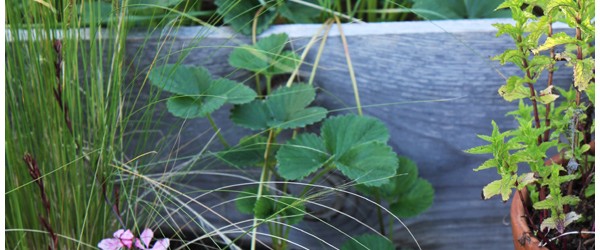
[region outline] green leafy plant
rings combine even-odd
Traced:
[[[447,0],[443,1],[431,0],[415,0],[411,10],[419,15],[419,16],[428,20],[451,19],[465,19],[488,18],[499,18],[510,17],[510,11],[503,9],[494,10],[496,6],[503,2],[503,0]]]
[[[389,203],[394,216],[403,218],[415,216],[427,209],[433,202],[433,188],[428,182],[418,176],[416,165],[407,159],[398,157],[387,143],[390,135],[383,122],[371,117],[350,114],[327,117],[327,109],[312,105],[317,93],[314,86],[299,82],[294,82],[272,89],[272,80],[274,76],[292,72],[300,65],[299,56],[285,48],[288,38],[286,34],[273,34],[260,40],[253,45],[243,45],[233,49],[228,60],[232,66],[255,73],[256,89],[258,93],[243,84],[224,79],[213,79],[205,68],[176,65],[167,65],[155,68],[148,74],[153,85],[173,94],[167,101],[167,109],[175,116],[185,118],[205,117],[211,119],[209,115],[226,102],[235,104],[230,112],[230,119],[238,126],[259,132],[239,139],[237,144],[231,147],[223,139],[224,150],[215,154],[217,158],[234,167],[245,169],[255,167],[261,168],[260,180],[257,185],[241,190],[236,201],[236,206],[240,212],[253,215],[254,219],[251,231],[253,248],[256,241],[256,230],[259,225],[266,224],[271,232],[274,249],[285,249],[291,225],[301,222],[308,213],[305,204],[319,194],[311,194],[311,185],[319,181],[332,171],[340,171],[359,191],[380,201],[384,200]],[[394,246],[384,237],[379,236],[385,243],[378,242],[375,236],[365,236],[353,239],[356,244],[381,244]],[[302,190],[292,191],[287,188],[290,182],[308,180],[308,185]],[[311,125],[320,125],[320,135],[297,131]],[[294,130],[293,137],[282,143],[282,131]],[[283,188],[275,188],[270,182],[282,182]],[[389,221],[390,228],[395,221],[393,217]],[[381,228],[385,227],[381,218]]]
[[[272,24],[279,15],[296,23],[310,23],[315,22],[320,15],[320,11],[316,10],[312,7],[285,0],[268,1],[256,0],[241,1],[235,0],[216,0],[215,3],[218,7],[216,12],[223,16],[224,22],[231,25],[234,29],[243,34],[248,35],[252,34],[253,27],[252,23],[256,20],[256,25],[255,29],[256,33],[261,33]],[[314,4],[315,1],[304,1]]]
[[[518,127],[501,132],[496,123],[492,122],[493,130],[491,136],[479,135],[490,144],[466,150],[475,154],[492,154],[493,158],[485,162],[474,171],[495,168],[501,177],[484,187],[482,195],[486,200],[499,194],[504,202],[508,200],[514,189],[520,190],[526,188],[530,194],[531,204],[522,196],[514,196],[526,205],[527,220],[533,234],[552,249],[577,249],[590,243],[583,238],[594,228],[594,190],[595,174],[593,150],[594,118],[594,45],[594,1],[566,1],[558,0],[536,1],[507,0],[497,8],[511,10],[515,24],[497,24],[498,35],[509,35],[515,42],[516,48],[507,50],[494,58],[503,64],[512,63],[521,69],[522,75],[510,76],[497,92],[507,101],[519,100],[518,110],[507,113],[518,121]],[[553,84],[553,73],[559,70],[573,71],[573,81],[569,89],[561,89]],[[575,37],[563,32],[553,33],[552,25],[556,22],[564,22],[575,30]],[[548,74],[548,80],[545,84],[538,81],[544,73]],[[540,8],[544,15],[538,17],[533,13]],[[557,157],[549,158],[552,152],[560,152]],[[519,168],[520,163],[528,165],[528,169]],[[540,42],[545,34],[545,42]]]

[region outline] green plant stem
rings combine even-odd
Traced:
[[[259,184],[259,188],[257,192],[257,196],[256,200],[258,201],[262,196],[264,186],[264,182],[266,181],[268,171],[268,167],[264,166],[262,170],[260,179]],[[258,219],[255,215],[253,219],[252,231],[251,250],[255,250],[256,248],[256,244],[257,238],[256,240],[257,235]],[[270,225],[269,226],[269,230],[271,231],[272,229]],[[268,164],[265,161],[265,165]]]
[[[221,143],[225,148],[226,149],[230,148],[230,146],[225,139],[220,131],[220,130],[214,121],[211,115],[209,114],[206,116],[212,128],[215,132],[216,133],[218,138]]]
[[[385,224],[383,216],[382,210],[378,205],[377,214],[378,220],[380,227],[380,232],[382,235],[386,235]],[[375,201],[377,204],[381,204],[381,196],[379,190],[376,190],[375,193],[375,198],[374,196]]]
[[[269,135],[266,146],[265,152],[263,158],[264,158],[264,162],[259,183],[259,187],[257,193],[257,202],[261,198],[263,191],[265,187],[265,182],[267,181],[267,177],[270,171],[268,165],[268,158],[271,146],[271,143],[275,137],[275,133],[274,129],[269,129]],[[252,231],[251,250],[256,250],[256,242],[258,222],[258,218],[254,215],[253,222]]]
[[[255,74],[255,81],[256,87],[256,91],[260,97],[260,98],[264,98],[265,97],[263,91],[262,93],[260,78],[260,74]]]
[[[535,89],[532,83],[528,82],[527,84],[530,91],[530,95],[533,108],[535,124],[535,127],[539,129],[540,127],[540,122],[538,106],[537,107],[536,93]],[[530,69],[529,68],[528,62],[524,57],[522,60],[522,65],[526,72],[526,76],[528,81],[535,78],[531,73]],[[521,46],[518,46],[520,51],[525,55],[525,53],[526,49]],[[538,135],[538,145],[542,143],[542,135]],[[522,41],[522,37],[518,35],[517,39],[517,43],[520,44]]]
[[[546,130],[544,133],[544,136],[543,140],[544,142],[549,140],[550,132],[550,127],[551,123],[550,118],[550,114],[551,106],[549,102],[546,106],[545,120]],[[553,84],[554,63],[555,64],[553,60],[552,63],[549,68],[548,71],[548,76],[547,87],[549,87],[550,88]],[[550,15],[548,16],[549,20],[547,36],[551,38],[553,34],[552,20],[552,16]],[[553,46],[550,50],[550,58],[554,59],[555,57],[555,49]]]
[[[266,88],[266,94],[269,95],[270,95],[271,91],[272,78],[273,77],[269,75],[265,75],[266,84],[265,82]]]

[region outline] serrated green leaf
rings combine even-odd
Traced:
[[[523,85],[526,81],[518,76],[512,76],[507,79],[506,84],[501,86],[498,90],[499,95],[503,97],[506,100],[510,102],[514,100],[517,100],[530,97],[530,91]]]
[[[244,85],[237,82],[222,78],[216,80],[211,82],[211,85],[206,93],[207,97],[205,98],[218,98],[220,99],[225,98],[227,103],[236,104],[242,104],[250,102],[256,98],[256,92],[250,88]],[[206,99],[205,102],[209,102]]]
[[[264,153],[266,149],[267,138],[263,136],[249,136],[247,137],[243,137],[236,146],[221,152],[217,153],[216,156],[223,161],[233,166],[241,168],[250,166],[255,165],[259,163],[264,162]],[[274,148],[270,151],[275,153],[278,149]],[[271,147],[275,147],[277,146],[272,144]]]
[[[416,164],[407,158],[403,157],[398,157],[399,165],[396,176],[390,179],[390,182],[378,187],[371,187],[363,185],[357,185],[356,189],[365,194],[374,197],[378,196],[390,204],[390,211],[397,216],[403,218],[413,217],[425,211],[432,205],[434,196],[434,190],[430,183],[423,179],[418,177],[418,170]]]
[[[548,37],[544,43],[537,48],[532,50],[533,54],[537,54],[541,51],[545,51],[556,46],[567,44],[572,44],[577,43],[577,39],[568,35],[567,34],[563,32],[558,32],[560,33],[554,33],[552,37]]]
[[[496,36],[498,37],[504,34],[508,34],[512,37],[516,37],[518,33],[519,34],[522,33],[520,28],[515,26],[515,25],[510,24],[496,23],[491,25],[495,27],[498,29]],[[506,51],[502,54],[507,54],[508,51],[512,51],[514,52],[508,52],[512,54],[516,53],[521,54],[517,52],[519,51],[517,50],[504,50]],[[502,57],[508,58],[511,56],[506,55]],[[498,56],[493,59],[495,60],[501,60],[497,58]]]
[[[592,178],[592,182],[586,187],[585,192],[585,197],[590,197],[595,195],[595,174]]]
[[[564,205],[574,205],[578,204],[580,200],[577,196],[572,195],[569,195],[561,197],[561,203]]]
[[[269,127],[284,129],[298,128],[313,124],[322,120],[325,118],[328,112],[325,108],[319,107],[311,107],[291,113],[283,120],[273,120],[268,123]]]
[[[538,101],[543,104],[548,104],[554,102],[559,96],[560,95],[553,94],[549,94],[547,95],[539,96]]]
[[[575,205],[579,202],[579,198],[575,196],[571,195],[567,195],[569,196],[564,196],[559,199],[555,198],[557,197],[548,196],[545,200],[539,201],[533,204],[534,209],[540,210],[545,209],[550,209],[554,208],[561,207],[564,205]]]
[[[214,99],[206,104],[202,98],[203,97],[181,96],[176,95],[172,97],[167,100],[167,108],[170,113],[177,117],[187,119],[192,118],[203,117],[219,108],[225,103],[225,99]]]
[[[582,60],[576,60],[574,67],[574,86],[580,91],[585,91],[588,87],[588,86],[591,81],[595,76],[594,71],[594,58],[590,57]]]
[[[281,5],[279,9],[279,13],[284,17],[294,23],[318,23],[321,11],[312,7],[290,1],[285,1],[285,3]],[[315,4],[320,3],[316,0],[304,0],[304,2]]]
[[[381,122],[373,118],[351,115],[332,117],[325,121],[321,129],[322,140],[314,135],[301,136],[298,141],[293,141],[300,153],[292,152],[293,148],[287,145],[278,152],[278,158],[280,162],[279,170],[281,175],[287,178],[300,178],[316,170],[325,162],[329,162],[345,175],[360,184],[371,186],[379,186],[387,182],[395,175],[398,164],[397,156],[390,147],[384,144],[388,138],[387,130]],[[311,152],[311,148],[318,148],[327,154]],[[315,159],[312,163],[307,164],[303,157]]]
[[[567,0],[551,0],[553,1],[549,1],[547,8],[549,13],[550,12],[553,11],[559,8],[570,8],[574,10],[578,9],[577,3],[575,1]]]
[[[167,100],[167,109],[175,116],[183,118],[189,118],[204,117],[221,107],[226,103],[240,104],[252,101],[256,97],[256,93],[248,87],[242,84],[229,80],[221,78],[222,79],[213,80],[208,70],[203,67],[195,67],[180,65],[167,65],[155,68],[150,72],[148,77],[153,85],[169,92],[177,94]]]
[[[517,189],[521,190],[522,189],[526,186],[538,180],[535,178],[535,174],[532,172],[529,173],[525,173],[519,176],[517,180],[517,181],[519,184],[517,188]]]
[[[507,1],[503,1],[496,9],[506,9],[517,8],[521,8],[521,7],[523,3],[522,1],[508,0]]]
[[[212,80],[211,75],[207,69],[203,67],[196,67],[185,65],[178,65],[171,64],[167,65],[156,67],[151,70],[148,75],[151,84],[164,90],[175,94],[197,96],[202,94],[204,90],[208,89]]]
[[[268,63],[270,59],[264,52],[259,50],[254,46],[247,45],[243,45],[235,48],[230,55],[229,60],[229,64],[234,67],[249,70],[249,71],[262,73],[267,71],[269,65]]]
[[[232,66],[267,75],[273,75],[291,72],[298,66],[299,58],[293,51],[283,51],[285,44],[287,43],[288,37],[284,32],[279,34],[274,34],[259,40],[255,46],[246,45],[235,48],[230,55],[229,62]]]
[[[511,62],[519,66],[521,65],[522,60],[526,58],[526,56],[520,51],[515,49],[513,50],[508,49],[510,50],[506,50],[501,54],[494,57],[493,56],[493,60],[497,60],[498,61],[503,65],[509,62]]]
[[[396,173],[396,169],[398,165],[398,160],[396,155],[390,147],[380,142],[372,141],[374,142],[365,143],[355,146],[347,151],[334,162],[335,166],[345,175],[358,183],[370,186],[380,186],[388,182]]]
[[[585,90],[586,95],[588,96],[588,100],[595,106],[595,84],[593,81]]]
[[[255,100],[251,102],[243,105],[236,105],[231,111],[230,117],[233,122],[240,126],[254,130],[263,130],[267,128],[267,123],[270,118],[269,112],[266,106],[262,102],[262,100]]]
[[[266,123],[269,127],[286,129],[291,128],[303,127],[314,123],[320,121],[325,118],[327,111],[326,109],[320,107],[306,108],[314,99],[316,94],[315,89],[311,85],[298,83],[293,85],[290,87],[281,87],[267,97],[266,104],[273,118]]]
[[[347,151],[347,150],[355,145],[375,141],[386,143],[389,138],[389,132],[383,123],[379,120],[371,117],[351,115],[345,115],[343,116],[335,116],[324,121],[321,130],[321,135],[329,152],[333,153],[339,157]]]
[[[301,222],[304,217],[306,213],[306,209],[304,203],[300,200],[293,197],[285,196],[276,201],[275,212],[280,216],[284,218],[288,224],[292,225]]]
[[[273,197],[264,193],[263,194],[260,198],[256,199],[256,201],[253,209],[254,215],[256,218],[261,219],[267,219],[276,213],[275,206],[276,202]]]
[[[236,208],[242,213],[247,214],[254,214],[254,209],[256,201],[256,196],[258,189],[258,187],[249,187],[251,188],[246,188],[241,191],[238,195],[237,199],[235,201]]]
[[[464,152],[472,154],[489,154],[493,153],[493,149],[492,145],[482,145],[484,146],[479,146],[468,149],[464,151]]]
[[[555,62],[554,59],[544,55],[536,55],[529,61],[529,65],[528,65],[531,72],[536,73],[534,72],[539,72],[544,70],[549,69],[553,66]]]
[[[543,230],[547,228],[550,229],[556,229],[558,224],[557,218],[555,217],[549,217],[545,219],[544,219],[541,224],[540,226],[542,229]]]
[[[578,214],[574,212],[570,212],[566,214],[561,216],[554,216],[554,215],[548,218],[547,218],[543,221],[542,222],[540,226],[542,231],[546,229],[546,228],[551,229],[555,229],[559,231],[559,233],[563,233],[565,228],[572,223],[581,218],[581,215]]]
[[[396,176],[391,178],[390,182],[381,186],[377,187],[373,187],[362,185],[356,185],[355,188],[360,192],[371,197],[379,195],[381,198],[389,203],[395,202],[398,197],[405,192],[410,189],[417,180],[418,176],[418,170],[416,164],[408,158],[399,156],[398,159],[398,168],[396,172]]]
[[[256,100],[250,103],[236,106],[232,111],[231,116],[232,121],[241,126],[255,130],[263,130],[269,128],[276,128],[285,129],[303,127],[314,123],[320,121],[326,117],[327,110],[320,107],[305,108],[314,100],[315,94],[315,89],[311,85],[298,83],[288,87],[281,87],[275,91],[264,100]]]
[[[412,186],[410,189],[399,195],[398,200],[390,205],[390,211],[395,215],[401,218],[407,218],[416,216],[425,211],[433,204],[434,194],[434,190],[431,184],[427,181],[421,178],[419,178]]]
[[[394,192],[389,194],[389,196],[395,196],[405,192],[413,187],[417,181],[418,177],[418,170],[417,166],[415,162],[405,157],[398,157],[398,164],[397,175],[399,176],[394,177],[395,181],[390,185],[394,187]],[[392,201],[389,198],[388,201]]]
[[[502,180],[496,180],[490,183],[483,188],[483,198],[488,199],[496,195],[500,194],[503,201],[507,201],[510,197],[512,190],[515,186],[516,179],[516,175],[509,175],[507,176],[502,176]]]
[[[478,171],[491,168],[495,168],[497,165],[497,161],[494,159],[488,159],[478,167],[474,169],[474,171]]]
[[[490,142],[492,142],[492,138],[491,136],[481,135],[476,135],[477,137],[483,140]]]
[[[225,23],[229,24],[237,31],[245,35],[252,35],[252,23],[257,12],[262,6],[260,0],[246,0],[242,1],[238,0],[216,0],[214,2],[217,6],[217,13],[222,16]],[[258,18],[256,31],[258,35],[270,26],[277,16],[277,10],[272,8],[266,8],[266,10],[260,14]]]
[[[367,234],[356,237],[352,238],[347,241],[341,246],[341,250],[371,250],[375,249],[380,250],[394,250],[395,248],[394,244],[384,237],[377,235]]]
[[[286,144],[281,147],[276,156],[279,163],[278,173],[287,180],[298,180],[307,176],[323,166],[331,157],[327,151],[321,138],[314,134],[299,134],[296,138],[289,140]]]
[[[483,188],[483,197],[484,199],[488,199],[496,195],[501,193],[502,183],[502,181],[500,180],[495,180],[488,184]]]
[[[295,52],[291,51],[284,51],[274,59],[270,62],[269,67],[267,72],[271,75],[275,75],[289,73],[293,72],[298,66],[300,62],[300,58]]]

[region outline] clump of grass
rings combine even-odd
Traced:
[[[6,148],[6,242],[5,247],[12,249],[76,249],[82,247],[92,247],[115,226],[115,220],[103,197],[114,189],[109,181],[115,172],[110,163],[120,157],[121,97],[123,48],[126,35],[125,22],[121,21],[125,11],[118,3],[114,2],[112,15],[118,18],[102,30],[98,13],[87,1],[75,6],[65,1],[52,5],[42,1],[20,1],[10,0],[5,4],[7,16],[5,80],[7,114],[5,118]],[[80,12],[87,12],[90,21],[86,29],[81,25]]]

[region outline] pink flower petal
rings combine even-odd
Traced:
[[[98,245],[99,248],[103,250],[119,250],[122,246],[122,245],[119,239],[111,238],[109,239],[103,239]]]
[[[151,229],[147,228],[141,233],[140,238],[141,240],[144,244],[146,248],[148,248],[153,237],[153,232]]]
[[[118,230],[112,235],[116,238],[114,239],[118,239],[122,245],[123,246],[127,246],[127,248],[131,248],[133,244],[134,237],[133,233],[129,230],[119,229],[121,230]]]
[[[170,244],[170,243],[169,239],[165,238],[166,239],[157,240],[154,245],[152,249],[153,250],[167,250]]]
[[[139,240],[141,239],[136,239],[135,242],[135,246],[140,249],[144,250],[148,248],[147,247],[143,245],[143,243]]]

